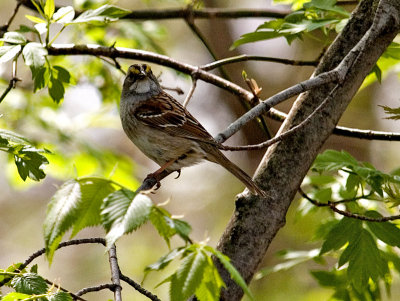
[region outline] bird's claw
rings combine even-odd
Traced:
[[[181,173],[181,169],[175,171],[179,174],[174,178],[177,179],[180,177]]]

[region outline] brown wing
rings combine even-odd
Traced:
[[[201,124],[178,102],[171,96],[164,92],[162,92],[158,95],[152,97],[154,98],[148,100],[136,108],[133,113],[137,119],[150,126],[166,132],[171,135],[189,139],[198,140],[209,143],[214,144],[216,143],[213,138]]]

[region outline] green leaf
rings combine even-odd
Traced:
[[[110,246],[120,237],[125,234],[129,233],[135,230],[148,220],[153,205],[151,200],[148,196],[141,194],[137,194],[130,203],[126,211],[123,212],[123,217],[120,221],[116,223],[114,222],[110,230],[106,235],[107,245]]]
[[[171,251],[167,254],[163,256],[156,262],[145,267],[145,273],[147,273],[151,271],[157,271],[162,270],[169,265],[172,261],[183,253],[186,249],[184,248],[178,248]]]
[[[57,23],[64,24],[70,23],[73,19],[75,15],[75,12],[73,7],[71,6],[65,6],[67,7],[62,7],[58,9],[56,13],[54,13],[53,18]]]
[[[53,66],[53,70],[56,75],[57,79],[61,81],[62,82],[66,83],[70,83],[71,78],[70,74],[68,70],[60,66]]]
[[[73,226],[74,222],[78,219],[79,215],[78,208],[82,197],[80,183],[76,180],[71,180],[64,183],[51,199],[47,209],[44,225],[44,233],[46,252],[47,257],[51,263],[51,261],[55,250],[64,233]]]
[[[340,152],[332,150],[327,150],[323,153],[318,155],[312,167],[313,170],[320,171],[337,171],[343,168],[351,166],[358,166],[359,162],[347,152],[343,151]]]
[[[346,270],[334,270],[332,271],[311,271],[312,276],[316,279],[321,286],[328,287],[345,287],[348,285],[348,281],[347,277]]]
[[[25,64],[29,66],[31,66],[36,69],[42,67],[45,63],[45,58],[47,54],[47,50],[39,43],[33,42],[26,44],[24,48],[23,49],[23,55],[25,60]]]
[[[395,108],[387,107],[389,106],[379,105],[379,106],[383,108],[385,112],[385,114],[389,115],[393,115],[391,116],[386,117],[386,119],[391,119],[396,120],[400,119],[400,107]]]
[[[203,279],[197,288],[195,294],[199,301],[218,301],[219,299],[221,290],[225,285],[214,264],[211,257],[207,256],[207,265],[204,270],[203,275]]]
[[[77,210],[79,214],[75,220],[71,237],[75,236],[78,232],[84,228],[99,225],[101,224],[101,207],[104,199],[110,194],[115,191],[115,189],[109,180],[100,178],[92,177],[86,177],[77,180],[80,186],[81,194],[81,199]]]
[[[10,148],[14,154],[14,158],[20,177],[25,181],[27,177],[28,177],[35,181],[38,181],[45,178],[45,174],[43,170],[43,165],[48,164],[48,161],[46,157],[41,154],[44,153],[48,153],[47,151],[40,149],[34,147],[29,145],[21,146]]]
[[[44,8],[44,13],[48,20],[50,20],[54,14],[55,8],[54,0],[46,0],[46,2]]]
[[[105,199],[101,208],[101,215],[102,225],[106,230],[108,232],[115,225],[122,221],[131,203],[135,196],[134,192],[128,189],[121,189],[112,193]]]
[[[382,71],[379,67],[378,64],[375,64],[370,73],[376,74],[375,75],[379,83],[383,82],[382,81]]]
[[[349,242],[349,244],[340,257],[338,265],[341,266],[347,262],[349,262],[348,271],[348,277],[358,292],[361,292],[367,288],[369,279],[377,282],[379,278],[384,278],[388,271],[388,265],[386,260],[381,255],[376,243],[370,233],[366,229],[361,229],[359,235]]]
[[[40,276],[36,274],[32,273],[26,273],[24,274],[15,276],[11,283],[12,286],[17,292],[27,294],[43,294],[47,292],[47,288],[48,286],[45,280]]]
[[[343,246],[348,242],[358,236],[361,230],[361,222],[357,220],[349,218],[343,217],[328,233],[326,236],[320,252],[321,255],[329,251],[333,250],[337,250]]]
[[[264,40],[272,39],[274,38],[284,36],[278,32],[274,31],[257,31],[251,33],[243,34],[239,39],[234,42],[230,48],[230,50],[232,50],[243,44],[251,43]]]
[[[4,63],[9,61],[13,59],[18,55],[22,48],[21,45],[17,45],[13,46],[1,46],[0,49],[0,63]]]
[[[244,292],[250,300],[254,300],[254,298],[248,287],[246,283],[240,274],[230,261],[229,257],[228,257],[222,253],[208,246],[205,246],[205,249],[217,257],[224,267],[229,273],[232,279],[242,288]]]
[[[0,40],[10,44],[17,44],[17,45],[21,44],[25,44],[27,40],[26,40],[25,36],[18,32],[6,32],[3,37]]]
[[[49,78],[48,73],[49,73],[47,68],[44,65],[43,67],[37,68],[31,68],[32,77],[34,84],[34,92],[43,88],[47,85],[49,81],[48,78]]]
[[[14,292],[12,292],[8,294],[1,298],[2,301],[9,301],[24,300],[30,297],[31,297],[31,295],[22,293]]]
[[[370,222],[366,221],[365,223],[374,235],[379,239],[388,245],[400,247],[400,229],[395,225],[389,222]],[[380,218],[383,216],[382,215],[375,211],[369,211],[366,213],[366,217],[367,216],[375,218]]]
[[[164,238],[169,247],[169,240],[173,235],[178,234],[184,241],[189,241],[189,235],[191,231],[191,226],[186,222],[178,219],[172,218],[170,214],[166,210],[159,207],[153,207],[150,216],[150,220],[162,238]]]
[[[48,88],[49,94],[54,101],[54,102],[59,103],[63,99],[65,91],[64,87],[61,81],[54,77],[55,76],[50,76],[50,80],[48,84]]]
[[[113,5],[106,4],[94,10],[88,10],[84,12],[71,22],[75,24],[80,23],[85,23],[102,24],[115,21],[124,16],[128,15],[131,12]]]
[[[47,22],[43,19],[39,18],[35,16],[29,15],[25,15],[26,18],[35,23],[45,23]]]
[[[185,256],[179,268],[172,278],[171,282],[170,297],[171,301],[179,301],[188,299],[189,297],[193,295],[201,282],[203,278],[203,273],[207,265],[207,257],[204,252],[200,249],[196,248]]]
[[[69,294],[66,292],[61,291],[54,293],[47,297],[47,300],[50,301],[72,301],[73,299],[70,294]]]

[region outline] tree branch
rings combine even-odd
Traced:
[[[2,26],[0,26],[0,38],[2,38],[4,34],[8,31],[8,29],[12,22],[18,12],[19,9],[22,4],[22,2],[18,0],[15,8],[12,14],[7,22]]]
[[[147,297],[151,300],[156,301],[161,301],[158,297],[145,289],[133,280],[126,276],[120,272],[119,272],[120,273],[119,275],[120,279],[126,282],[127,283],[143,295]]]
[[[114,243],[108,251],[111,273],[112,278],[111,278],[114,288],[114,300],[117,301],[122,301],[122,299],[121,292],[122,288],[120,284],[120,275],[116,251],[116,247]]]
[[[316,67],[318,64],[318,60],[310,61],[293,60],[273,57],[260,56],[254,55],[248,55],[245,54],[223,59],[204,65],[200,66],[199,68],[206,71],[212,70],[219,67],[224,65],[247,61],[263,61],[283,64],[297,66],[312,66]]]
[[[354,201],[357,199],[351,200],[342,200],[337,202],[329,201],[326,203],[322,203],[318,201],[313,199],[310,197],[299,187],[298,191],[301,196],[306,199],[314,205],[318,207],[328,207],[333,211],[343,216],[360,220],[372,222],[384,222],[396,220],[400,219],[400,215],[396,215],[378,218],[374,218],[354,213],[347,211],[341,210],[336,207],[338,204],[346,202]]]
[[[262,198],[245,193],[238,196],[235,211],[216,248],[229,257],[246,282],[250,282],[265,254],[271,242],[279,230],[285,223],[285,217],[288,209],[304,177],[322,146],[333,130],[366,76],[384,51],[399,31],[400,5],[397,0],[382,0],[375,12],[378,3],[373,0],[363,0],[353,13],[345,27],[326,52],[313,76],[326,73],[343,64],[351,66],[339,81],[325,84],[300,95],[295,102],[288,116],[278,133],[283,133],[299,124],[319,106],[335,88],[334,100],[328,102],[321,111],[314,115],[309,123],[294,134],[269,148],[257,170],[255,180],[259,187],[268,193],[268,198]],[[240,300],[243,294],[242,289],[232,281],[229,274],[220,263],[216,262],[219,271],[228,288],[222,292],[221,300],[235,301]]]
[[[90,292],[94,292],[106,289],[109,289],[113,291],[115,289],[115,285],[113,284],[101,284],[101,285],[90,287],[84,288],[75,293],[76,296],[81,296]]]
[[[15,59],[12,64],[12,77],[9,82],[9,84],[5,90],[0,97],[0,103],[1,103],[11,90],[15,88],[16,87],[16,83],[21,80],[16,76],[17,70],[17,62]]]
[[[189,7],[184,7],[186,8],[154,9],[134,10],[129,14],[123,17],[123,19],[129,19],[141,21],[151,20],[174,19],[185,19],[191,15],[194,19],[229,18],[284,18],[292,11],[288,10],[260,9],[246,9],[213,8],[193,9]],[[36,11],[36,9],[30,0],[16,0],[22,3],[26,7]],[[81,11],[75,11],[77,16],[81,14]],[[56,10],[61,7],[56,6]]]

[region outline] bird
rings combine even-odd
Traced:
[[[156,172],[147,176],[155,178],[159,187],[158,175],[165,170],[170,173],[177,171],[179,177],[181,168],[194,165],[202,161],[207,160],[222,166],[236,177],[248,188],[251,193],[266,196],[265,192],[260,189],[250,176],[227,158],[219,149],[219,144],[212,136],[189,112],[186,108],[170,95],[163,90],[158,80],[153,73],[150,66],[146,64],[134,64],[129,67],[123,84],[120,101],[120,116],[123,129],[130,140],[149,158],[161,166]]]

